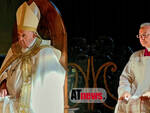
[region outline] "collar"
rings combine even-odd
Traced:
[[[150,48],[145,48],[144,55],[145,56],[150,56]]]
[[[42,41],[38,36],[35,40],[35,43],[34,40],[30,46],[32,47],[26,49],[29,49],[23,52],[22,49],[22,47],[20,46],[18,42],[14,43],[11,48],[12,48],[12,51],[14,55],[24,55],[22,54],[26,55],[24,54],[28,55],[29,54],[37,48],[41,46],[40,45]]]

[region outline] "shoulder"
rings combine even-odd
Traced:
[[[130,56],[132,57],[136,57],[145,55],[144,54],[144,49],[136,51]]]
[[[5,60],[11,58],[9,57],[13,56],[13,53],[12,48],[10,48],[7,53],[5,59]]]
[[[42,43],[40,44],[41,50],[40,49],[40,54],[54,54],[57,58],[59,60],[61,56],[61,51],[57,49],[52,46],[51,45],[51,41],[49,40],[42,40]]]
[[[6,63],[7,62],[8,62],[13,55],[13,53],[11,47],[8,51],[6,56],[2,64],[1,69]]]
[[[142,57],[144,54],[144,49],[136,51],[131,55],[130,60],[131,60]]]

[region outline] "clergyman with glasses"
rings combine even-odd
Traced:
[[[137,37],[139,40],[141,44],[145,49],[134,52],[131,56],[122,73],[120,77],[119,85],[118,90],[118,101],[115,109],[115,113],[150,113],[150,23],[144,23],[140,25],[139,34]]]

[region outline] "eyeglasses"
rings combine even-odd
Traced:
[[[144,34],[140,35],[136,35],[137,38],[146,38],[150,36],[150,34]]]

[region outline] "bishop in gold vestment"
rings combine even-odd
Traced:
[[[64,86],[65,74],[66,72],[63,67],[59,62],[60,56],[61,56],[61,52],[50,45],[50,41],[46,40],[42,40],[37,34],[34,38],[29,39],[28,36],[32,36],[33,32],[36,32],[36,28],[37,28],[40,17],[40,13],[37,6],[34,2],[30,5],[25,2],[17,9],[17,23],[18,31],[21,31],[19,35],[21,35],[18,42],[14,43],[9,50],[0,70],[0,84],[6,79],[6,87],[9,94],[4,97],[0,97],[0,113],[64,113]],[[28,41],[24,40],[28,38]],[[20,38],[24,37],[24,39]],[[28,45],[28,47],[25,46]]]

